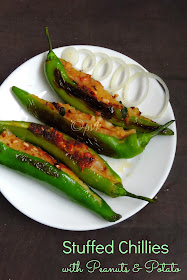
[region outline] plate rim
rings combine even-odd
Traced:
[[[43,225],[48,226],[52,228],[71,231],[77,231],[79,232],[96,230],[105,228],[113,226],[126,220],[133,216],[142,210],[148,203],[149,202],[142,201],[142,205],[141,206],[137,206],[135,207],[139,209],[132,214],[131,211],[128,216],[126,216],[123,220],[123,217],[117,221],[112,223],[108,223],[102,226],[100,226],[93,228],[89,228],[89,227],[82,229],[84,228],[75,229],[72,227],[67,228],[62,228],[62,226],[54,226],[47,222],[43,222],[38,219],[27,213],[27,211],[21,210],[12,202],[10,198],[7,198],[6,194],[2,191],[2,187],[0,184],[0,191],[2,194],[12,205],[14,207],[20,212],[23,214],[36,222],[38,222]],[[177,145],[177,130],[176,121],[173,109],[170,102],[169,102],[168,106],[170,107],[172,113],[175,120],[174,126],[175,130],[175,135],[173,135],[175,138],[175,144],[172,155],[171,160],[170,160],[168,165],[167,166],[167,171],[165,171],[165,175],[160,184],[157,184],[157,189],[154,196],[160,191],[167,179],[172,168],[173,163],[175,158]],[[139,65],[145,69],[147,69],[132,58],[122,53],[115,50],[100,46],[92,45],[81,45],[78,44],[74,45],[66,45],[62,47],[58,47],[53,49],[54,53],[57,50],[63,49],[63,48],[72,46],[73,47],[80,47],[78,48],[84,47],[84,48],[88,47],[93,47],[106,50],[109,51],[115,52],[115,53],[126,57],[131,60],[132,60],[138,65]],[[44,52],[38,54],[30,58],[21,64],[15,69],[11,72],[9,76],[4,80],[0,86],[0,89],[6,82],[11,76],[13,74],[21,67],[33,59],[43,55],[43,56],[48,53],[48,51],[44,51]]]

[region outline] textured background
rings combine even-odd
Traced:
[[[187,210],[185,198],[187,181],[185,171],[186,154],[185,145],[187,140],[185,127],[186,119],[185,109],[187,86],[187,56],[186,52],[187,46],[187,21],[186,17],[187,1],[176,1],[167,0],[157,1],[113,1],[97,0],[93,1],[79,0],[75,1],[71,0],[41,1],[32,1],[24,0],[15,1],[8,0],[1,1],[0,10],[0,85],[11,72],[25,61],[39,53],[47,50],[47,44],[43,26],[48,26],[53,40],[53,47],[76,44],[87,44],[107,47],[128,55],[154,73],[162,77],[166,82],[170,90],[172,106],[176,117],[178,133],[178,141],[177,152],[172,169],[166,182],[159,193],[159,202],[155,206],[149,205],[133,217],[115,226],[100,230],[88,232],[72,232],[54,229],[40,224],[28,218],[15,209],[4,197],[0,194],[0,272],[2,280],[12,280],[91,279],[160,279],[175,279],[182,280],[187,278],[186,249],[187,245],[186,230]],[[74,241],[81,245],[89,239],[96,239],[98,243],[107,244],[114,238],[116,245],[122,240],[131,240],[135,243],[139,240],[150,240],[154,243],[161,244],[169,244],[170,253],[166,255],[122,255],[116,251],[115,255],[69,255],[65,256],[62,252],[62,241],[67,240]],[[78,259],[84,264],[91,259],[97,259],[101,261],[103,266],[114,266],[119,263],[124,262],[132,264],[137,262],[142,264],[149,259],[156,259],[161,262],[178,263],[183,272],[177,274],[171,273],[155,273],[147,274],[143,272],[136,274],[102,274],[97,273],[91,274],[86,273],[78,274],[61,274],[61,268]]]

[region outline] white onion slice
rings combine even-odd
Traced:
[[[124,88],[123,95],[123,100],[126,106],[130,107],[132,106],[136,106],[140,104],[144,101],[147,96],[149,89],[149,82],[148,73],[144,71],[140,72],[138,72],[131,76],[128,80]],[[134,81],[133,80],[137,78],[137,77],[141,77],[142,76],[146,78],[146,88],[144,93],[142,97],[141,97],[132,104],[129,103],[131,102],[128,102],[127,97],[127,93],[129,89],[130,84]]]
[[[122,65],[126,65],[125,61],[120,58],[116,57],[111,57],[113,61],[117,63]]]
[[[100,60],[97,64],[94,70],[92,75],[95,80],[97,80],[101,81],[105,79],[111,74],[113,66],[112,59],[107,55],[103,53],[97,53],[95,54],[101,56],[104,58]],[[108,65],[106,72],[101,75],[99,74],[100,68],[104,65]]]
[[[61,56],[62,58],[63,59],[71,63],[73,66],[76,65],[79,59],[79,54],[77,50],[73,47],[67,47],[67,49],[66,47],[64,51],[63,51]]]
[[[146,115],[144,114],[145,117],[150,118],[159,118],[163,115],[167,108],[169,101],[170,97],[169,92],[169,90],[166,84],[160,77],[155,74],[151,73],[148,73],[148,75],[149,77],[157,80],[163,87],[165,91],[165,96],[164,105],[161,110],[157,115]]]
[[[96,52],[95,55],[98,56],[102,57],[103,58],[110,58],[107,54],[100,52]]]
[[[117,91],[123,87],[124,87],[125,83],[128,81],[129,77],[129,70],[128,65],[124,62],[123,61],[123,65],[119,66],[115,71],[111,79],[110,84],[110,89],[112,92]],[[116,85],[117,78],[120,74],[120,72],[124,71],[125,69],[125,80],[123,79],[120,84]]]
[[[83,53],[87,54],[87,57],[83,60],[82,65],[82,67],[81,67],[84,72],[87,72],[91,70],[95,67],[96,63],[96,57],[94,53],[89,50],[85,49],[81,49],[80,48],[79,53]]]

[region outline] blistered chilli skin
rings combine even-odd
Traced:
[[[75,138],[79,141],[84,142],[91,148],[99,153],[116,158],[131,158],[137,155],[142,152],[145,147],[146,146],[142,147],[138,139],[138,134],[134,133],[123,139],[122,140],[112,136],[101,133],[82,127],[77,128],[72,126],[71,120],[66,118],[60,114],[53,104],[51,104],[43,100],[40,100],[32,95],[18,88],[13,87],[13,91],[16,96],[22,105],[33,115],[41,121]],[[63,154],[63,161],[67,162],[66,160]],[[115,174],[110,170],[113,176]],[[64,108],[61,112],[65,112]],[[54,156],[58,158],[58,154]],[[47,104],[51,106],[50,107],[46,106]],[[51,107],[52,105],[53,109],[49,108]],[[155,133],[153,137],[156,135]],[[73,170],[76,174],[75,170]]]
[[[138,108],[131,107],[129,108],[124,107],[122,104],[115,99],[118,95],[113,96],[107,91],[104,88],[100,82],[96,81],[89,75],[77,70],[72,67],[71,63],[61,60],[66,72],[71,79],[71,80],[76,82],[79,88],[84,92],[85,96],[80,96],[84,102],[89,103],[89,98],[93,98],[90,101],[91,107],[89,107],[94,109],[91,114],[96,115],[100,114],[110,122],[116,126],[120,126],[126,129],[135,129],[139,132],[150,132],[155,130],[161,126],[157,123],[141,115],[141,113]],[[169,129],[166,129],[159,134],[166,135],[173,135],[173,131]],[[105,105],[103,110],[98,106],[93,107],[96,101],[95,100]],[[124,108],[128,111],[125,117],[122,112]],[[110,112],[106,115],[107,109],[107,105]],[[86,111],[80,110],[84,112]]]
[[[113,182],[115,182],[116,179],[109,168],[107,168],[106,163],[95,153],[85,144],[77,141],[73,139],[70,137],[66,137],[61,133],[55,129],[51,127],[46,126],[42,126],[34,123],[31,123],[30,127],[29,125],[29,130],[36,135],[38,135],[42,136],[49,141],[50,141],[56,145],[62,150],[65,151],[67,157],[69,157],[75,160],[78,164],[82,171],[83,171],[84,168],[88,168],[95,173],[101,175],[101,176],[106,178]]]
[[[91,75],[84,73],[73,68],[71,63],[69,62],[64,61],[66,60],[61,59],[61,61],[69,77],[78,84],[79,87],[89,95],[96,98],[101,102],[106,103],[104,104],[110,105],[110,104],[114,107],[120,109],[124,108],[123,107],[115,98],[114,96],[110,95],[108,91],[106,91],[100,82],[95,80],[91,77]]]
[[[72,67],[72,64],[61,59],[63,66],[64,66],[69,77],[76,82],[83,91],[87,94],[91,96],[93,96],[101,102],[105,103],[106,104],[112,104],[115,109],[123,109],[123,105],[118,102],[115,98],[115,97],[111,95],[108,91],[106,91],[100,82],[93,79],[90,75],[77,70]],[[144,120],[146,120],[151,121],[153,124],[154,122],[145,117],[141,115],[141,113],[138,108],[134,107],[129,107],[127,113],[128,111],[126,118],[124,119],[127,126],[130,122],[130,117],[138,117]],[[149,128],[151,129],[149,130],[155,130],[154,126]]]
[[[104,88],[101,83],[95,80],[91,77],[91,75],[84,73],[73,68],[70,62],[67,62],[63,60],[61,60],[64,67],[69,77],[78,84],[79,88],[85,93],[85,96],[82,96],[82,99],[88,102],[90,97],[90,103],[93,109],[94,104],[94,100],[96,103],[96,100],[101,103],[104,104],[110,108],[110,105],[113,109],[113,111],[112,111],[107,115],[104,111],[103,113],[101,108],[95,106],[96,114],[100,114],[105,118],[109,120],[113,117],[114,110],[118,110],[119,115],[120,114],[122,113],[119,113],[124,107],[120,102],[115,99],[117,95],[113,96],[107,91]],[[118,125],[123,127],[123,123],[127,124],[125,125],[129,127],[134,117],[138,117],[138,119],[146,120],[150,122],[154,126],[148,126],[148,130],[153,131],[151,130],[155,130],[156,123],[142,116],[141,113],[138,108],[133,107],[127,108],[127,114],[123,121],[119,122]],[[141,130],[141,125],[136,122],[135,121],[134,128],[132,124],[132,129],[133,129],[137,128]],[[114,123],[115,124],[117,124],[113,119]]]
[[[31,123],[29,130],[36,135],[41,135],[46,139],[53,142],[54,143],[59,147],[66,152],[67,156],[71,157],[72,158],[77,162],[81,169],[82,170],[85,168],[90,168],[95,160],[95,156],[90,153],[88,147],[83,143],[77,141],[73,139],[69,139],[65,138],[63,134],[59,132],[55,129],[47,126],[42,126],[37,124]]]
[[[90,91],[90,88],[84,86],[80,88],[79,86],[74,86],[68,83],[62,78],[60,70],[56,69],[54,71],[54,84],[57,89],[65,91],[68,96],[71,97],[75,98],[81,102],[84,100],[85,106],[89,109],[93,110],[97,112],[97,111],[104,117],[108,119],[111,119],[114,113],[114,108],[113,104],[107,103],[105,103],[101,101],[94,95],[92,91]]]
[[[155,123],[150,120],[142,118],[141,116],[137,117],[131,116],[125,121],[127,116],[128,110],[123,104],[115,99],[117,95],[112,96],[106,91],[104,89],[100,82],[95,81],[88,75],[74,69],[70,63],[64,62],[59,59],[51,49],[51,42],[48,34],[47,36],[49,41],[50,49],[46,59],[45,67],[45,71],[46,77],[49,83],[54,90],[61,99],[66,103],[71,105],[82,112],[87,113],[93,115],[97,115],[99,114],[113,124],[113,125],[122,127],[125,129],[136,129],[137,127],[137,132],[149,132],[155,130],[162,125]],[[159,133],[165,135],[173,135],[173,130],[167,129]]]
[[[24,141],[17,137],[12,133],[8,130],[4,130],[0,135],[0,142],[1,142],[13,149],[22,152],[24,152],[35,157],[42,159],[59,169],[71,176],[71,177],[77,181],[82,185],[84,185],[87,189],[87,186],[67,167],[63,164],[62,163],[58,163],[54,158],[44,151],[38,147],[35,146],[29,143]]]
[[[109,92],[105,90],[103,86],[100,82],[93,79],[90,75],[83,72],[75,69],[70,62],[66,62],[65,60],[61,59],[61,61],[69,77],[76,82],[81,89],[87,94],[91,96],[95,96],[99,101],[109,105],[110,104],[112,104],[114,108],[119,109],[123,109],[123,105],[118,101],[114,98],[117,96],[112,96]],[[149,120],[141,115],[141,113],[138,108],[133,107],[129,107],[131,108],[128,108],[128,114],[125,120],[128,125],[129,119],[129,117],[133,116],[137,116],[143,118],[141,119],[145,119]]]

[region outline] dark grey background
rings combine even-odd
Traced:
[[[44,32],[44,26],[49,26],[54,48],[65,45],[80,44],[98,45],[116,50],[127,55],[146,67],[149,71],[157,74],[165,80],[170,90],[172,106],[176,117],[178,133],[178,141],[177,152],[173,166],[168,178],[158,195],[159,201],[154,205],[149,205],[133,217],[115,226],[100,230],[87,232],[73,232],[53,229],[38,223],[28,218],[18,211],[1,195],[0,200],[0,269],[1,279],[21,280],[82,279],[168,279],[186,279],[187,275],[185,259],[187,259],[186,252],[186,216],[186,178],[185,174],[186,114],[187,73],[186,69],[187,63],[187,23],[186,14],[187,6],[186,1],[137,1],[97,1],[76,0],[62,1],[13,1],[7,0],[0,3],[0,84],[14,70],[25,61],[35,55],[47,50],[48,46]],[[74,241],[81,245],[89,239],[96,239],[98,243],[107,244],[114,238],[116,246],[121,240],[131,240],[135,243],[139,240],[149,240],[160,245],[165,243],[169,245],[169,255],[147,255],[122,255],[116,251],[115,255],[63,255],[62,250],[62,241],[67,240]],[[97,259],[101,261],[103,266],[115,266],[119,263],[124,262],[131,264],[136,263],[142,264],[149,259],[155,259],[161,262],[177,262],[182,270],[179,274],[169,273],[154,273],[148,274],[144,272],[124,274],[90,274],[86,273],[78,274],[61,274],[61,268],[76,260],[80,260],[83,265],[90,259]]]

